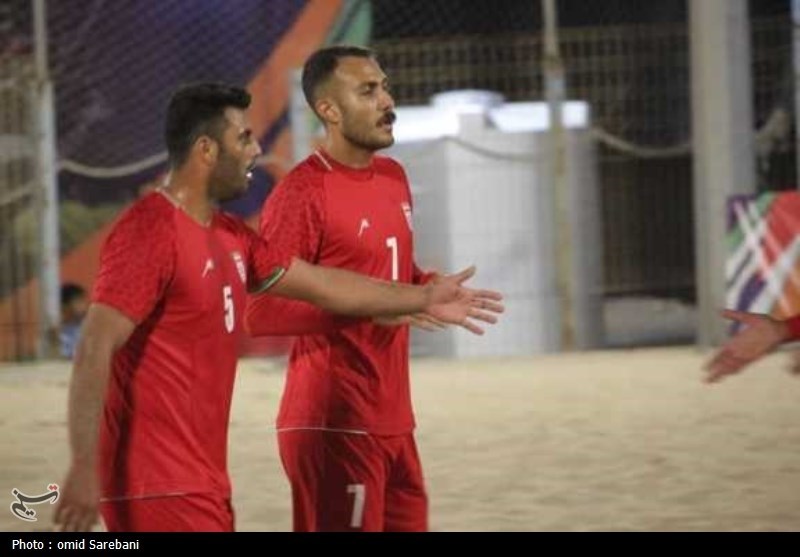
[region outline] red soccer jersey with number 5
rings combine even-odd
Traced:
[[[226,464],[228,423],[247,287],[277,280],[291,261],[275,250],[267,250],[263,240],[238,219],[216,212],[209,226],[201,226],[160,193],[150,193],[121,215],[102,249],[100,270],[92,294],[93,301],[116,308],[136,324],[133,334],[114,356],[100,433],[101,494],[108,499],[209,492],[228,497],[231,492]]]

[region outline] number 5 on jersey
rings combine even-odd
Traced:
[[[232,287],[226,284],[223,288],[224,318],[224,323],[226,331],[230,334],[233,330],[235,321],[234,304],[232,296]]]

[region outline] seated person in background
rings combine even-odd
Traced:
[[[88,307],[88,300],[86,292],[84,288],[76,284],[70,283],[64,283],[61,288],[61,324],[59,336],[60,346],[59,352],[62,357],[72,359],[74,355],[74,351],[78,341],[82,322]]]

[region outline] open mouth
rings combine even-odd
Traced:
[[[255,161],[249,165],[246,171],[246,176],[249,181],[253,178],[253,172],[256,166]]]
[[[393,126],[394,121],[396,120],[396,116],[394,112],[389,112],[382,118],[378,121],[378,126],[387,130],[391,130]]]

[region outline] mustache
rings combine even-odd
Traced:
[[[396,119],[396,115],[394,111],[388,111],[378,122],[378,126],[380,126],[386,124],[390,124],[390,125],[394,123]]]

